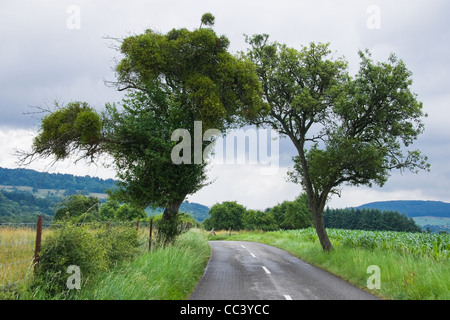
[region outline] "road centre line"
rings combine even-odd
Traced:
[[[268,274],[272,274],[271,273],[265,266],[262,266],[263,270]]]
[[[255,258],[257,257],[253,254],[253,253],[249,251],[250,255]],[[243,248],[245,249],[247,248],[243,245],[239,245]]]
[[[267,268],[266,266],[262,266],[262,268],[266,273],[266,274],[270,275],[271,273]],[[287,300],[292,300],[292,297],[289,295],[284,295],[284,298]],[[253,253],[249,251],[250,255],[255,258],[257,257],[253,254]],[[247,248],[243,245],[240,246],[245,249]]]

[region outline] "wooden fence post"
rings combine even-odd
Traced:
[[[36,228],[36,232],[35,251],[33,263],[34,263],[34,268],[35,272],[36,272],[39,261],[39,255],[41,248],[42,235],[43,217],[44,216],[40,215],[38,217]]]
[[[149,251],[151,251],[152,234],[153,223],[153,219],[151,219],[150,222],[149,240]]]

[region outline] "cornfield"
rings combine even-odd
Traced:
[[[327,229],[328,236],[334,246],[343,246],[353,248],[363,248],[372,250],[377,249],[388,250],[392,250],[404,253],[427,257],[441,261],[448,260],[450,253],[450,234],[418,233],[387,231],[367,231],[355,230],[333,229]],[[285,231],[295,238],[300,238],[309,241],[318,241],[318,237],[314,228],[308,228],[306,229]]]

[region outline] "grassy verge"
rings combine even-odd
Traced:
[[[116,225],[105,228],[101,226],[79,226],[68,224],[51,231],[45,230],[45,240],[41,251],[38,272],[34,274],[31,261],[33,254],[35,231],[29,230],[1,228],[0,236],[0,300],[56,300],[79,299],[118,299],[129,300],[148,299],[169,300],[186,298],[195,287],[202,274],[210,255],[210,248],[205,234],[196,228],[182,234],[173,245],[160,249],[156,244],[152,247],[152,251],[148,253],[148,231],[137,230],[133,227]],[[81,278],[80,289],[68,289],[71,274],[65,271],[69,265],[78,266]],[[23,259],[24,263],[15,263]]]
[[[110,271],[99,274],[75,295],[74,299],[105,300],[181,300],[187,298],[195,287],[202,274],[210,255],[210,249],[205,234],[195,229],[180,235],[175,244],[164,248],[159,248],[147,253],[142,254],[132,261],[117,267]]]
[[[400,251],[377,248],[370,249],[358,248],[350,248],[341,244],[335,243],[335,249],[331,252],[323,252],[316,238],[300,238],[298,234],[291,232],[246,232],[230,235],[225,233],[214,236],[209,235],[210,240],[222,239],[251,241],[269,244],[285,250],[310,263],[335,274],[363,289],[371,292],[385,299],[427,300],[450,300],[450,276],[448,259],[437,260],[427,256],[422,256]],[[368,267],[376,264],[380,269],[380,289],[367,289],[367,281],[372,273],[368,273]]]

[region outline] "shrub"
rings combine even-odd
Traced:
[[[60,229],[53,232],[46,237],[39,256],[39,263],[36,276],[33,282],[33,286],[52,296],[56,296],[62,294],[66,291],[66,283],[71,274],[67,273],[67,268],[72,265],[79,266],[81,273],[81,280],[83,284],[87,279],[96,273],[106,269],[108,265],[107,250],[102,246],[98,246],[98,241],[92,231],[85,227],[76,226],[70,223],[66,223]]]
[[[67,280],[73,273],[67,273],[67,268],[72,265],[78,266],[81,274],[81,285],[84,286],[88,280],[100,272],[108,269],[120,262],[131,259],[137,254],[139,245],[138,233],[135,227],[118,226],[106,228],[91,228],[87,225],[83,226],[78,226],[67,221],[59,230],[55,230],[45,238],[39,258],[39,263],[36,276],[33,280],[32,287],[33,291],[42,292],[45,298],[57,298],[61,295],[67,295],[69,291],[67,288]]]
[[[98,232],[97,237],[100,246],[105,247],[108,264],[109,268],[110,267],[120,262],[133,258],[138,252],[138,248],[140,244],[137,230],[133,227],[117,226],[115,227],[107,228],[102,231]]]

